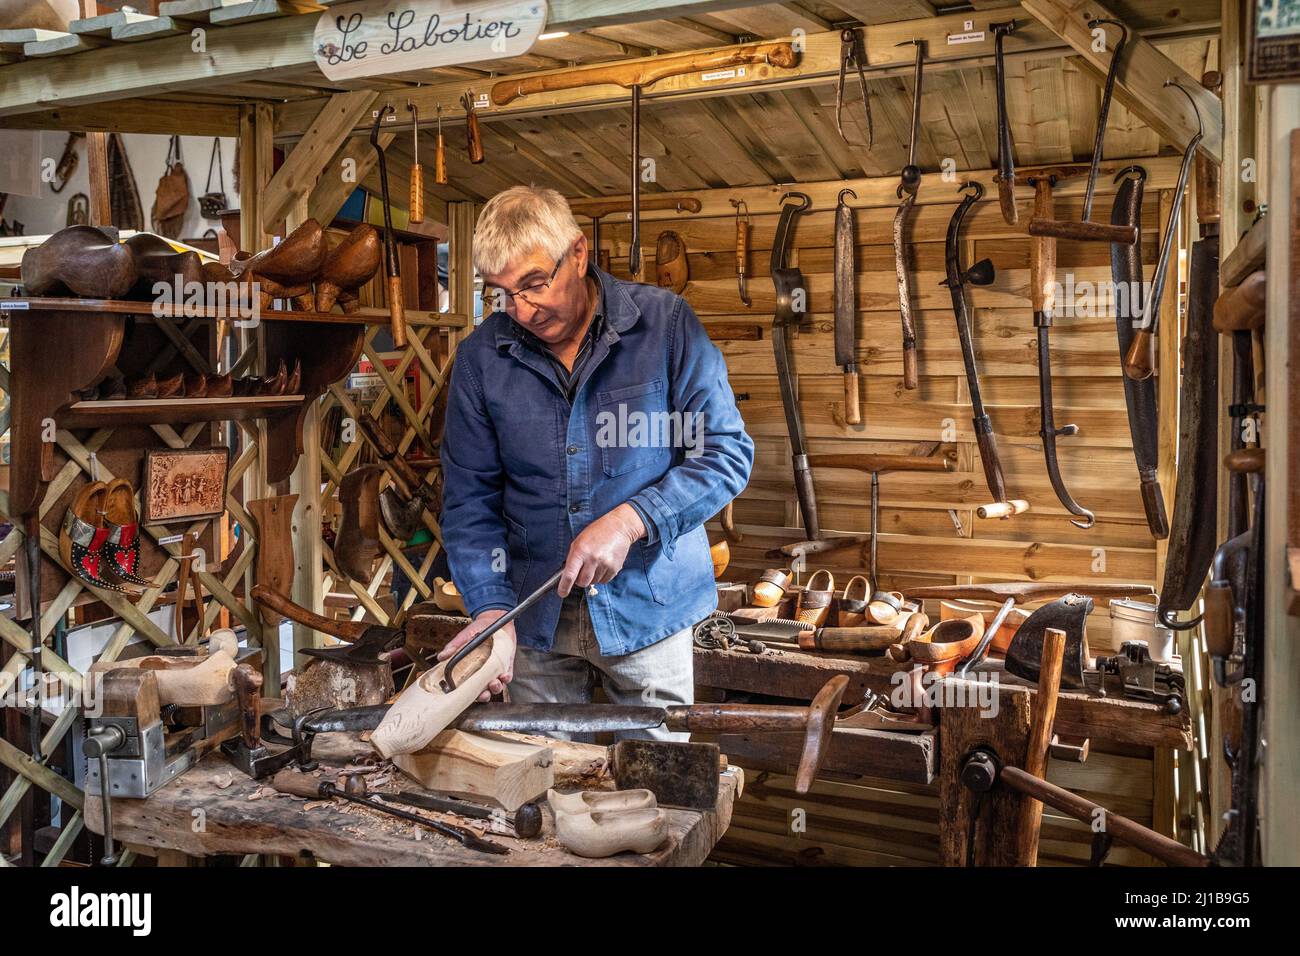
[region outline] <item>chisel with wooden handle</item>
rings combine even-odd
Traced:
[[[447,185],[449,181],[446,166],[446,146],[441,124],[441,105],[437,111],[437,130],[435,150],[434,177],[435,185]]]
[[[418,140],[418,106],[408,100],[407,109],[413,114],[413,161],[410,171],[410,183],[408,217],[410,224],[421,224],[424,219],[424,187],[422,166],[419,161]]]
[[[481,164],[484,160],[484,151],[478,117],[471,94],[467,92],[462,96],[461,103],[466,111],[466,123],[467,149],[469,160],[472,164]]]

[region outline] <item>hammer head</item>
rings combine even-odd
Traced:
[[[385,526],[395,541],[406,542],[422,527],[423,502],[416,498],[403,498],[394,487],[389,487],[379,494],[380,513]]]

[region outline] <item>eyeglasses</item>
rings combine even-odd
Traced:
[[[538,296],[548,290],[555,280],[562,265],[568,253],[566,249],[556,261],[553,271],[546,280],[525,287],[514,292],[501,289],[500,290],[506,298],[508,306],[517,305],[517,298],[521,298],[531,305],[537,305],[529,296]]]

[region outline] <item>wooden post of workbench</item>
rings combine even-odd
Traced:
[[[988,747],[1005,763],[1023,766],[1028,748],[1030,728],[1030,694],[1026,689],[998,689],[999,700],[996,714],[992,715],[975,704],[973,693],[966,696],[973,701],[962,706],[938,707],[941,760],[940,765],[940,859],[943,866],[966,866],[968,841],[973,805],[978,796],[962,783],[961,770],[967,756],[979,747]],[[1027,808],[1028,799],[1005,787],[996,787],[982,796],[974,860],[977,866],[1015,866],[1024,858],[1019,843],[1020,820]],[[943,682],[960,681],[954,677],[947,677]]]
[[[89,132],[87,136],[87,158],[90,198],[90,225],[99,226],[112,226],[111,203],[108,164],[107,139],[109,134],[102,132]]]

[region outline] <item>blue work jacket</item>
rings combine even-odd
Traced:
[[[493,313],[461,343],[455,357],[440,455],[444,476],[442,530],[454,581],[471,616],[492,608],[509,609],[562,567],[573,538],[594,520],[627,501],[644,517],[648,536],[633,544],[621,572],[586,600],[602,655],[621,655],[643,648],[707,616],[717,605],[705,523],[747,485],[755,452],[729,386],[725,361],[686,301],[666,289],[622,281],[592,266],[588,273],[599,281],[603,322],[570,400],[550,359],[524,341],[523,333],[504,312]],[[548,651],[553,644],[562,601],[553,591],[515,621],[519,644]]]

